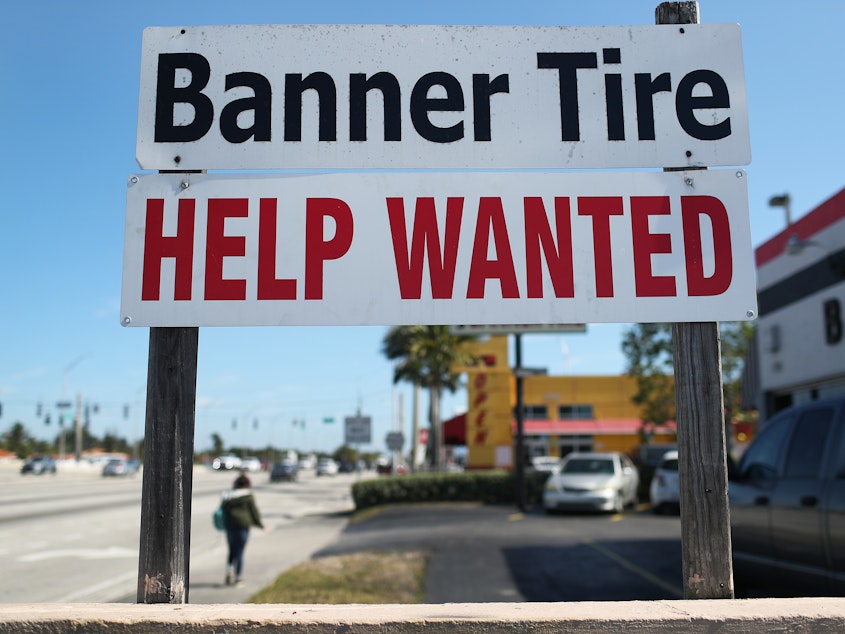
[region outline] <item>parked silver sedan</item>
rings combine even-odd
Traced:
[[[628,456],[617,452],[604,453],[573,453],[566,456],[559,471],[551,475],[546,482],[543,497],[543,505],[548,513],[566,509],[575,510],[593,510],[620,513],[626,506],[636,504],[639,476],[636,468]]]

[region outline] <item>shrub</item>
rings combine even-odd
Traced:
[[[430,473],[384,477],[356,482],[351,489],[357,511],[384,504],[434,502],[480,502],[486,504],[515,504],[517,497],[516,475],[510,472],[498,471],[471,471],[459,473]],[[542,472],[527,472],[525,476],[525,500],[528,507],[532,506],[540,501],[544,484],[549,474]]]

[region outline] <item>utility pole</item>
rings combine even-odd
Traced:
[[[82,448],[82,425],[83,403],[82,393],[77,393],[75,414],[74,419],[75,445],[75,459],[78,464],[81,460]]]

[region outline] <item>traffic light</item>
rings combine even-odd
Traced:
[[[42,414],[42,403],[38,402],[36,406],[36,416],[41,418]]]
[[[51,419],[51,417],[49,413],[45,416],[44,423],[46,425],[50,425]]]

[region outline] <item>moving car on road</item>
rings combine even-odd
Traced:
[[[250,472],[260,472],[262,469],[262,465],[261,461],[258,457],[252,456],[248,456],[242,460],[241,467],[242,470]]]
[[[607,511],[621,513],[626,506],[636,504],[639,475],[629,456],[616,452],[605,453],[572,453],[566,456],[559,471],[553,473],[546,482],[543,495],[543,505],[548,513],[566,509]]]
[[[31,457],[24,463],[21,469],[21,474],[31,473],[37,475],[47,473],[56,474],[56,464],[54,459],[50,456],[44,456],[36,455]]]
[[[240,457],[232,454],[223,454],[212,461],[212,468],[215,470],[225,470],[240,469],[242,465],[242,461]]]
[[[327,475],[336,475],[339,471],[339,467],[337,462],[330,458],[320,458],[317,463],[316,470],[316,476]]]
[[[119,459],[109,459],[103,467],[102,472],[102,476],[127,476],[136,474],[139,467],[139,463],[133,460]]]
[[[274,464],[271,470],[270,477],[271,482],[287,481],[291,482],[297,480],[298,469],[297,462],[293,460],[287,459]]]

